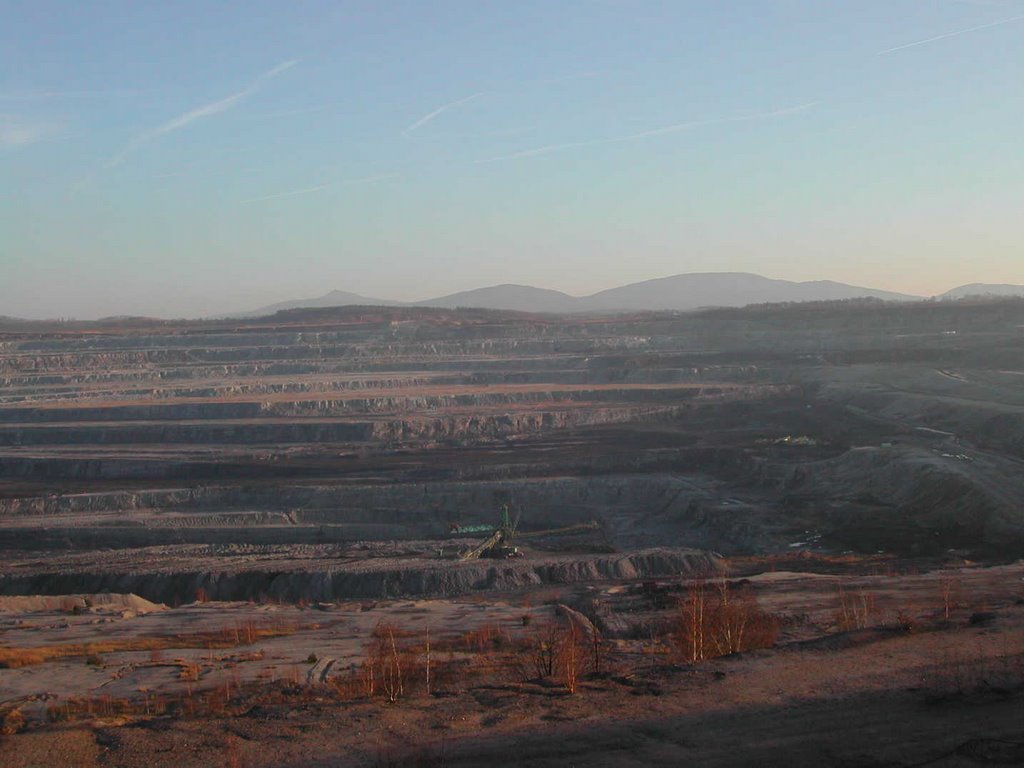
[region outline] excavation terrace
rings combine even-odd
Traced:
[[[1023,652],[1019,559],[1024,532],[1024,301],[899,304],[858,301],[679,313],[561,316],[488,311],[359,307],[289,311],[251,320],[165,321],[125,317],[91,323],[0,322],[0,714],[31,765],[31,738],[95,718],[124,725],[166,719],[228,718],[295,705],[376,707],[374,696],[450,695],[456,711],[500,688],[525,697],[594,689],[594,704],[561,707],[562,721],[533,712],[523,721],[549,728],[551,756],[564,720],[595,718],[622,692],[689,691],[678,665],[705,661],[679,627],[688,605],[742,606],[754,640],[709,655],[742,655],[736,674],[757,680],[759,665],[797,665],[793,652],[838,653],[853,668],[864,644],[899,642],[899,653],[939,653],[994,626],[1005,645],[1007,706],[1020,706],[1014,667]],[[516,732],[502,703],[493,743],[460,742],[452,760],[492,755]],[[572,649],[585,639],[586,682],[562,658],[529,655],[540,646]],[[392,668],[421,670],[426,651],[426,688],[380,688]],[[435,715],[418,704],[406,726],[432,729]],[[378,743],[406,746],[387,715]],[[870,697],[878,686],[864,678],[847,692]],[[673,718],[686,723],[696,710],[672,704]],[[432,679],[431,652],[449,654]],[[538,645],[536,632],[570,632]],[[786,694],[805,700],[812,691],[798,686]],[[752,702],[727,687],[737,707]]]

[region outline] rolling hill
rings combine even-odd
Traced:
[[[957,287],[943,294],[938,298],[949,300],[954,300],[977,296],[990,296],[1005,297],[1024,296],[1024,285],[974,283]]]
[[[687,311],[709,307],[739,307],[751,304],[873,298],[889,301],[916,301],[921,297],[828,281],[798,282],[768,278],[750,273],[691,273],[633,283],[582,297],[575,297],[559,291],[515,284],[504,284],[460,292],[417,302],[403,302],[375,299],[344,291],[333,291],[320,297],[282,302],[234,316],[245,317],[265,315],[288,309],[358,305],[411,306],[450,308],[462,307],[544,313],[602,312],[657,310]]]

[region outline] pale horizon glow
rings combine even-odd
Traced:
[[[99,6],[43,0],[7,9],[0,42],[0,315],[34,318],[133,315],[180,317],[226,314],[340,290],[380,299],[418,301],[490,285],[521,284],[579,295],[686,272],[747,272],[792,281],[826,280],[928,297],[967,283],[1024,284],[1024,165],[1018,135],[1024,116],[1019,80],[1024,67],[1024,0],[892,3],[885,0],[771,0],[737,13],[726,5],[695,0],[528,0],[484,5],[466,0],[319,0],[299,5],[257,0],[245,7],[111,2]]]

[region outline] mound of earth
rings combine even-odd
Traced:
[[[126,610],[141,614],[167,610],[167,606],[149,601],[134,594],[118,594],[103,593],[83,595],[48,595],[0,596],[0,610],[19,613],[65,611],[92,609],[103,609],[119,611]]]

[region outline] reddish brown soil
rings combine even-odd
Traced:
[[[345,765],[680,765],[798,765],[877,766],[1018,764],[1024,755],[1024,605],[1020,565],[913,575],[850,576],[841,580],[851,594],[870,591],[877,603],[870,628],[837,633],[832,624],[838,581],[835,576],[770,572],[751,581],[762,605],[801,620],[788,622],[779,646],[692,665],[680,664],[664,645],[627,644],[610,657],[615,673],[585,678],[573,696],[554,680],[457,683],[434,696],[414,695],[391,705],[380,699],[340,703],[324,688],[275,684],[249,693],[232,704],[232,716],[79,720],[64,724],[36,726],[3,742],[4,767],[36,765],[44,754],[56,755],[62,764],[87,766],[212,765],[270,766]],[[629,614],[644,610],[644,593],[631,589],[617,594],[636,595],[617,607]],[[949,620],[943,619],[942,583],[949,578],[956,584]],[[913,616],[911,630],[893,619],[896,615]]]

